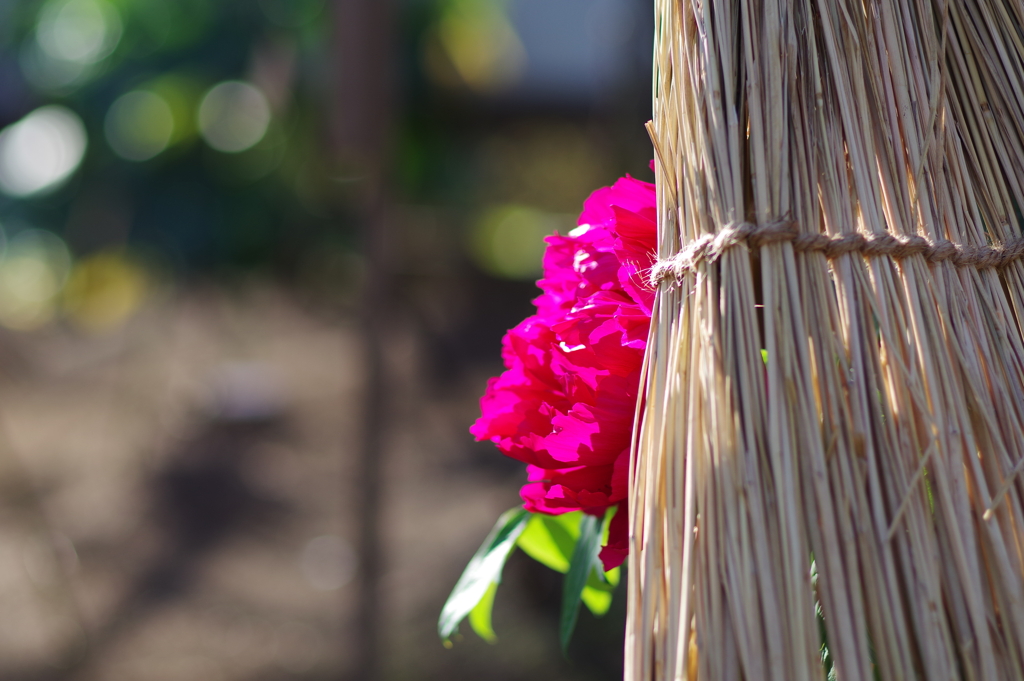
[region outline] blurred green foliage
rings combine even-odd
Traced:
[[[304,252],[325,239],[346,239],[338,230],[329,152],[329,18],[323,0],[9,0],[0,6],[0,74],[0,125],[12,124],[42,105],[56,104],[73,112],[83,121],[88,144],[80,168],[67,179],[35,192],[7,191],[0,201],[0,221],[9,234],[28,227],[47,229],[65,238],[76,256],[127,244],[150,253],[177,271],[272,265],[295,266]],[[16,173],[38,161],[14,155],[10,163]],[[6,150],[0,139],[0,166]]]
[[[332,125],[347,95],[336,87],[337,48],[330,3],[325,0],[0,0],[0,326],[27,331],[60,318],[86,332],[106,332],[131,317],[166,277],[272,273],[341,304],[350,304],[362,271],[353,200],[363,178],[336,162]],[[413,326],[432,391],[453,384],[466,370],[496,372],[500,335],[530,312],[544,234],[571,229],[587,194],[627,172],[645,177],[651,150],[642,125],[649,116],[650,0],[397,0],[392,70],[375,75],[396,81],[389,157],[389,220],[394,315]],[[581,618],[574,657],[592,678],[615,678],[620,664],[623,605],[595,591],[585,603],[595,611],[612,610],[608,619]],[[508,567],[523,606],[544,614],[557,641],[561,580],[513,557]],[[619,79],[590,74],[587,58],[596,54],[622,67]],[[500,467],[500,457],[489,444],[472,465]],[[438,669],[465,665],[464,650],[436,662]],[[490,648],[482,667],[493,669]],[[482,451],[467,447],[467,460]]]

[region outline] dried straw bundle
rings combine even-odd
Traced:
[[[823,678],[819,606],[838,679],[1024,679],[1024,411],[1024,269],[1021,210],[1024,201],[1024,1],[1001,0],[657,0],[653,137],[659,190],[659,296],[654,313],[633,459],[626,679],[637,681],[672,679],[805,681]]]

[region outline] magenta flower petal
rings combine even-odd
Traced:
[[[628,531],[629,527],[627,507],[624,503],[619,505],[619,509],[609,525],[609,534],[607,543],[601,550],[599,556],[606,572],[622,564],[628,555],[629,549],[629,542]]]
[[[477,440],[492,440],[501,452],[528,464],[528,482],[521,490],[525,508],[533,512],[559,514],[577,510],[599,516],[618,504],[601,557],[607,570],[622,563],[628,552],[628,525],[625,501],[628,493],[629,455],[640,376],[654,296],[646,278],[656,258],[656,202],[654,185],[626,177],[588,197],[577,228],[566,235],[548,236],[536,313],[509,331],[501,345],[506,372],[489,381],[481,403],[481,416],[469,430]]]

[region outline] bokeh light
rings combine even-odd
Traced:
[[[0,486],[11,492],[0,510],[0,556],[0,678],[74,676],[145,681],[370,678],[357,667],[362,594],[386,593],[377,632],[409,642],[379,660],[383,673],[418,678],[489,678],[495,649],[467,644],[446,652],[428,633],[461,565],[446,554],[469,555],[487,531],[494,500],[505,499],[520,467],[465,439],[485,376],[500,371],[500,336],[530,310],[546,234],[570,231],[585,195],[625,172],[647,173],[648,70],[635,77],[635,91],[616,89],[603,64],[650,66],[650,46],[623,42],[652,28],[622,18],[639,0],[409,0],[371,22],[381,0],[0,0],[0,367],[5,437],[18,466],[0,466]],[[622,599],[603,621],[583,621],[572,652],[588,669],[561,667],[556,635],[523,639],[514,632],[557,629],[526,574],[502,587],[498,615],[506,676],[611,681],[617,672]],[[381,432],[389,459],[380,480],[398,506],[364,517],[360,499],[364,429],[366,370],[359,310],[364,284],[383,274],[402,323],[383,325],[380,342],[397,352],[386,372],[412,391]],[[378,214],[362,193],[379,186],[385,263],[366,256],[363,231]],[[389,570],[363,575],[359,561],[370,540],[378,541]],[[420,530],[424,523],[445,528],[445,553]],[[363,517],[381,528],[374,538],[361,535]],[[431,470],[466,472],[438,477],[423,485]]]
[[[541,272],[541,262],[545,246],[544,237],[559,231],[565,232],[572,228],[572,216],[548,213],[526,206],[510,204],[494,207],[485,212],[469,234],[469,252],[476,265],[489,274],[500,278],[525,280],[536,278]]]
[[[206,87],[198,78],[188,72],[172,71],[147,82],[138,88],[155,94],[165,101],[170,109],[173,120],[173,131],[168,146],[173,146],[195,137],[198,132],[196,124],[196,112]]]
[[[105,119],[104,127],[107,140],[113,150],[124,159],[135,161],[142,161],[150,159],[166,149],[171,140],[175,130],[175,118],[167,101],[157,93],[146,90],[134,90],[119,97],[110,108]]]
[[[19,55],[19,63],[21,70],[27,81],[37,88],[45,91],[56,92],[68,91],[83,81],[86,74],[88,65],[78,62],[55,59],[46,53],[35,39],[25,43]]]
[[[146,271],[138,262],[120,252],[103,252],[81,260],[73,267],[63,292],[63,308],[69,319],[79,328],[88,332],[101,333],[117,328],[136,312],[145,300],[150,284]]]
[[[257,144],[265,136],[271,117],[270,109],[264,94],[253,85],[240,81],[226,81],[216,85],[207,92],[200,105],[198,113],[198,124],[200,132],[206,142],[216,150],[229,153],[241,152]]]
[[[121,36],[122,24],[118,10],[103,0],[52,0],[45,4],[39,16],[36,32],[36,40],[44,52],[53,59],[84,64],[92,64],[109,55],[116,48]]]
[[[87,139],[85,127],[77,114],[62,106],[51,105],[37,109],[21,120],[0,131],[0,189],[11,196],[24,197],[41,193],[57,187],[75,171],[81,162],[86,149]]]
[[[71,263],[69,251],[63,241],[51,232],[31,229],[23,231],[12,237],[0,262],[0,324],[8,328],[21,331],[28,331],[39,327],[50,321],[55,316],[57,299],[67,278]]]
[[[527,56],[519,37],[499,2],[477,2],[470,0],[456,0],[447,7],[426,45],[426,65],[428,72],[435,81],[445,85],[463,84],[474,90],[488,92],[504,89],[518,81],[525,69]]]
[[[317,591],[335,591],[350,582],[354,575],[356,567],[355,553],[347,541],[333,535],[324,535],[311,540],[306,544],[301,556],[301,568],[306,581]]]

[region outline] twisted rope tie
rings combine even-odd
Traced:
[[[652,267],[649,282],[655,289],[662,281],[680,281],[687,272],[693,272],[701,262],[715,263],[728,249],[745,243],[750,249],[773,243],[791,242],[796,252],[821,252],[830,260],[849,253],[859,253],[865,256],[889,256],[898,261],[914,255],[921,255],[930,262],[951,261],[957,267],[1002,268],[1024,257],[1024,237],[1017,237],[997,246],[982,246],[960,245],[944,239],[933,242],[922,236],[905,237],[888,234],[868,234],[858,233],[835,236],[799,233],[796,222],[780,221],[761,225],[745,222],[729,224],[715,235],[704,235],[670,258],[658,262]]]

